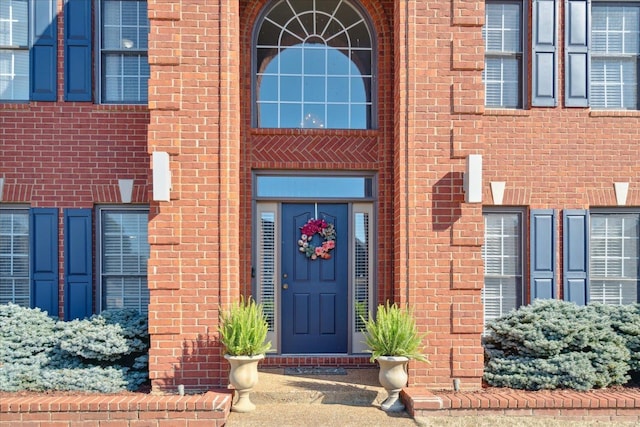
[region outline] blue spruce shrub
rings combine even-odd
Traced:
[[[72,390],[110,393],[126,389],[135,390],[148,380],[148,353],[149,341],[146,316],[134,310],[122,310],[106,311],[89,319],[66,322],[56,321],[37,309],[29,309],[9,304],[0,306],[0,321],[3,326],[0,330],[0,390],[10,391],[29,390],[33,391],[56,390]]]
[[[596,310],[571,303],[557,300],[538,300],[531,305],[522,307],[488,324],[488,334],[484,337],[485,353],[485,369],[484,378],[489,385],[531,390],[565,388],[583,390],[625,383],[628,379],[630,353],[623,339],[615,333],[609,318]]]
[[[29,309],[10,303],[0,305],[0,365],[8,363],[21,363],[27,365],[42,365],[53,350],[58,340],[58,331],[56,327],[56,321],[39,309]]]
[[[113,361],[118,359],[128,351],[127,341],[123,335],[121,326],[116,324],[107,324],[104,318],[100,316],[93,316],[89,319],[77,320],[62,323],[60,342],[60,349],[72,356],[77,356],[84,360]]]
[[[617,306],[595,303],[588,306],[592,309],[609,318],[613,329],[624,341],[631,354],[629,362],[630,368],[636,375],[640,374],[640,304]]]

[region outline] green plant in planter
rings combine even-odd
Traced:
[[[242,296],[239,302],[233,304],[229,310],[221,312],[220,324],[219,326],[220,340],[225,348],[226,354],[233,356],[252,356],[264,354],[271,348],[271,342],[266,342],[268,328],[268,324],[261,305],[256,303],[250,296],[246,301]]]
[[[427,358],[422,352],[422,341],[425,335],[418,333],[413,312],[407,308],[402,309],[395,303],[391,306],[388,300],[386,305],[378,305],[376,318],[365,319],[361,316],[362,321],[365,325],[365,343],[369,348],[372,355],[370,361],[374,361],[381,356],[401,356],[421,361],[428,362]]]

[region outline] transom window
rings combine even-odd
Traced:
[[[100,0],[100,64],[101,103],[146,103],[148,98],[148,90],[149,68],[147,51],[148,47],[149,22],[147,14],[147,0]]]
[[[591,37],[592,41],[591,60],[591,86],[590,105],[594,108],[633,109],[638,109],[638,67],[640,56],[640,3],[596,3],[592,4],[592,20]]]
[[[485,67],[482,76],[485,87],[485,105],[491,107],[518,108],[522,107],[522,78],[523,72],[522,65],[523,51],[522,32],[523,22],[522,1],[487,1],[485,7],[485,24],[482,29],[482,33],[485,44]]]
[[[0,4],[0,100],[29,100],[29,51],[28,28],[28,0],[2,0]]]
[[[364,14],[355,4],[347,0],[315,0],[305,1],[282,0],[273,2],[257,25],[255,52],[255,76],[254,95],[256,100],[255,123],[260,128],[366,129],[372,127],[373,38]]]

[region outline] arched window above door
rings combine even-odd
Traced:
[[[367,17],[362,9],[354,2],[347,0],[279,0],[271,3],[265,10],[256,24],[254,40],[254,126],[261,128],[370,129],[374,127],[374,103],[372,94],[374,84],[375,54],[374,37]]]

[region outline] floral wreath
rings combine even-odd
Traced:
[[[314,260],[319,258],[324,259],[330,259],[331,257],[330,253],[335,247],[336,234],[334,225],[329,223],[322,219],[315,219],[311,218],[306,224],[301,227],[301,235],[298,241],[299,251],[305,254],[306,257]],[[320,246],[315,246],[311,244],[312,239],[315,234],[319,234],[324,240]]]

